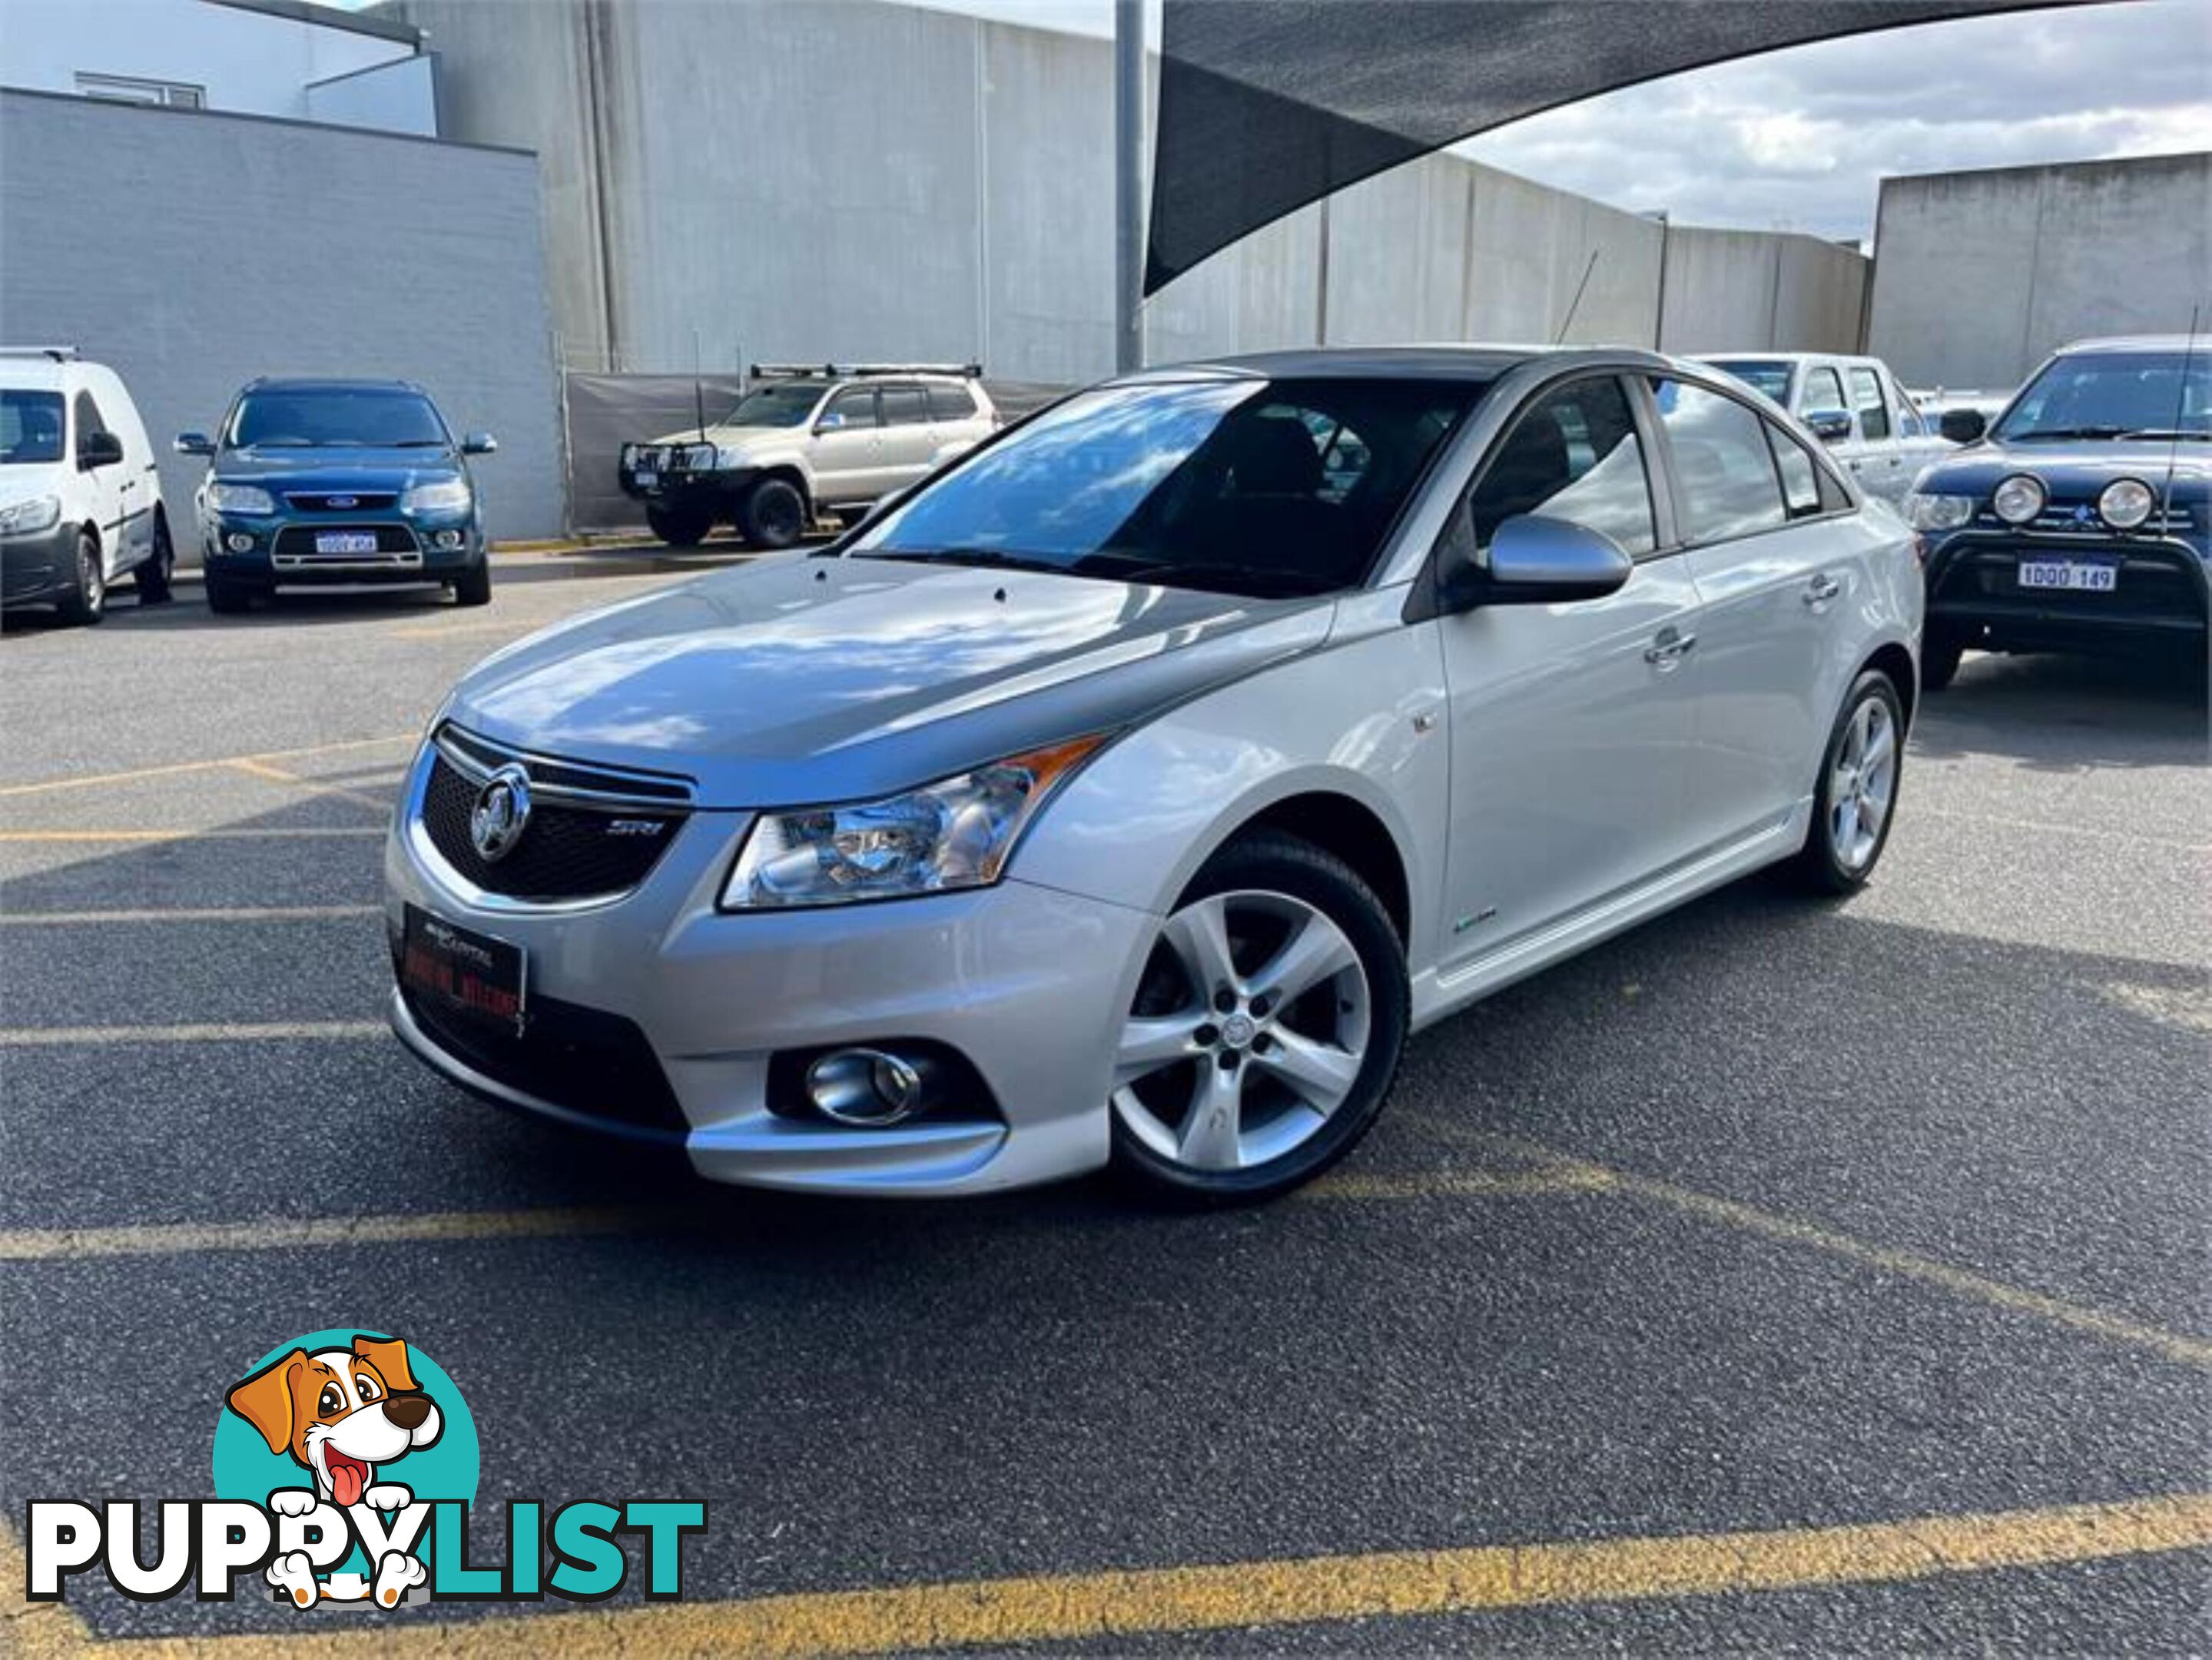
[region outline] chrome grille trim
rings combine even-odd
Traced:
[[[564,760],[499,744],[447,722],[433,735],[432,745],[451,766],[474,782],[485,782],[500,765],[520,763],[529,775],[532,795],[582,807],[610,811],[643,809],[664,812],[688,810],[696,805],[696,790],[691,780],[677,775]],[[603,787],[566,781],[564,775],[602,781]]]

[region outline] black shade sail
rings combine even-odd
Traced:
[[[1555,4],[1504,0],[1163,0],[1162,58],[1145,294],[1148,295],[1231,243],[1313,200],[1443,146],[1539,112],[1674,72],[1771,49],[1876,29],[2072,0],[1572,0]],[[1899,64],[1900,82],[1912,76],[1912,64]]]

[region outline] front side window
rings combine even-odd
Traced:
[[[823,380],[796,380],[775,383],[748,393],[726,415],[722,424],[733,427],[791,428],[805,424],[811,418],[826,387]]]
[[[1469,383],[1329,379],[1271,381],[1237,378],[1103,386],[1068,398],[951,469],[865,533],[852,550],[859,556],[1001,565],[1270,597],[1326,593],[1358,583],[1444,438],[1461,423],[1484,388]]]
[[[1805,412],[1835,410],[1846,412],[1848,408],[1838,376],[1832,367],[1822,366],[1808,371],[1802,410]]]
[[[64,459],[64,409],[62,395],[53,392],[0,389],[0,465],[51,463]]]
[[[445,448],[451,438],[434,406],[422,394],[400,388],[274,388],[249,392],[235,406],[224,436],[225,447],[353,447]]]
[[[1661,380],[1653,386],[1660,415],[1674,459],[1680,497],[1678,507],[1686,533],[1693,541],[1717,541],[1773,528],[1786,522],[1787,514],[1773,456],[1766,441],[1764,420],[1750,408],[1716,392],[1687,383]]]
[[[2002,442],[2074,438],[2176,438],[2201,441],[2212,437],[2212,350],[2096,352],[2057,358],[2037,376],[1993,430]]]
[[[1891,429],[1888,410],[1879,378],[1872,369],[1862,367],[1850,368],[1849,374],[1854,403],[1863,436],[1869,441],[1885,439],[1889,436]]]
[[[1606,376],[1578,381],[1542,394],[1517,419],[1488,461],[1469,502],[1477,548],[1487,546],[1499,525],[1510,517],[1529,514],[1559,519],[1601,532],[1632,555],[1649,553],[1656,547],[1653,508],[1644,459],[1626,395],[1618,378]]]
[[[873,387],[848,389],[840,392],[831,399],[824,409],[823,420],[824,426],[841,430],[872,428],[878,425],[876,391]]]

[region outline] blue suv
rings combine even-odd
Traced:
[[[240,612],[281,584],[442,583],[462,605],[482,605],[490,599],[490,575],[479,501],[465,458],[496,449],[491,435],[475,432],[457,442],[426,392],[404,381],[261,379],[245,386],[233,404],[216,439],[190,432],[174,441],[178,453],[210,457],[210,467],[196,496],[207,599],[215,612]]]
[[[1955,408],[1942,416],[1942,435],[1965,446],[1922,471],[1905,507],[1926,545],[1928,599],[1921,668],[1923,686],[1938,690],[1955,674],[1963,649],[2129,653],[2163,648],[2203,655],[2212,604],[2212,337],[2091,340],[2066,346],[2045,363],[1991,425],[1976,410]]]

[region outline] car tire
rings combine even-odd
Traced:
[[[1376,1117],[1395,1079],[1409,1028],[1410,998],[1405,946],[1380,899],[1344,860],[1294,837],[1263,831],[1236,839],[1204,866],[1162,926],[1118,1036],[1109,1104],[1114,1164],[1126,1182],[1149,1196],[1185,1205],[1225,1205],[1273,1198],[1316,1177],[1351,1151]],[[1267,994],[1285,984],[1288,1000]]]
[[[738,523],[747,541],[755,546],[771,550],[788,548],[798,542],[807,526],[808,509],[805,495],[786,478],[770,477],[754,485],[740,503]]]
[[[1887,674],[1873,669],[1860,674],[1844,701],[1824,752],[1814,797],[1814,818],[1794,869],[1802,885],[1820,895],[1847,895],[1864,885],[1878,863],[1894,822],[1904,755],[1905,725],[1899,690]]]
[[[157,512],[155,517],[152,549],[145,561],[139,565],[134,575],[134,584],[139,605],[159,605],[172,599],[175,549],[164,516]]]
[[[74,589],[58,603],[58,610],[64,620],[88,625],[100,622],[106,613],[106,582],[100,549],[96,537],[88,530],[80,530],[76,542],[76,567]]]
[[[692,547],[702,541],[712,527],[713,519],[709,509],[693,506],[690,507],[648,507],[645,512],[648,526],[657,538],[671,546]]]
[[[1924,637],[1920,661],[1920,684],[1923,692],[1942,691],[1951,684],[1960,667],[1964,648],[1963,643],[1955,636],[1930,629]]]
[[[251,609],[250,590],[232,581],[209,572],[204,577],[204,583],[206,601],[210,611],[220,614],[241,614]]]
[[[451,585],[456,605],[461,607],[482,606],[489,603],[492,591],[492,581],[488,554],[480,555],[477,562],[457,576]]]

